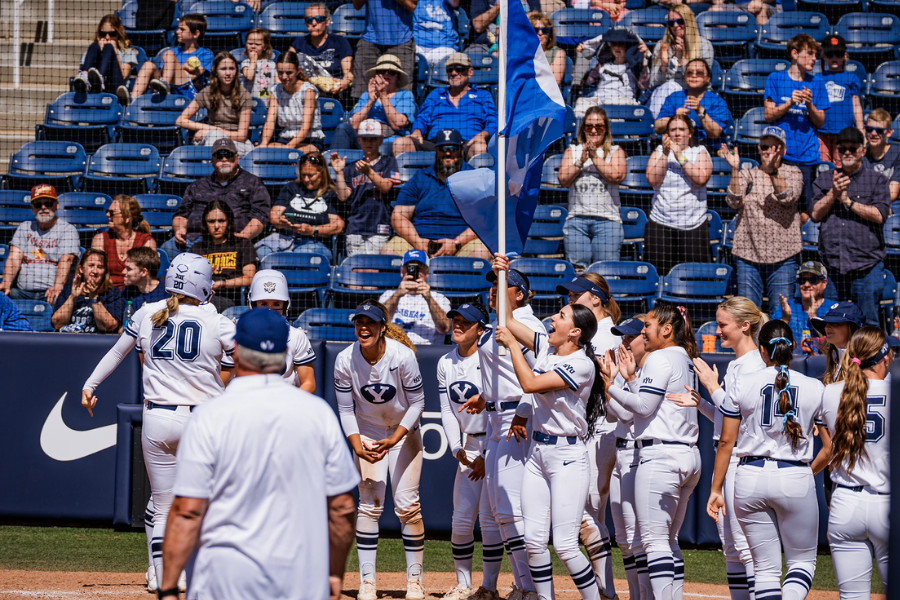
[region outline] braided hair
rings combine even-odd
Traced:
[[[791,442],[792,448],[796,449],[801,439],[805,439],[802,433],[802,426],[796,419],[796,414],[790,388],[790,366],[793,356],[794,343],[793,334],[788,324],[778,320],[771,320],[761,328],[759,336],[760,346],[764,348],[770,359],[779,370],[775,380],[775,389],[778,393],[778,407],[783,417],[782,431],[788,436]]]

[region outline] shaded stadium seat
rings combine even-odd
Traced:
[[[628,249],[633,250],[632,257],[635,260],[642,260],[643,256],[645,230],[648,220],[646,213],[639,208],[622,206],[620,209],[620,216],[622,220],[624,237],[622,244],[622,250]]]
[[[266,186],[274,203],[281,189],[287,183],[297,179],[297,163],[302,153],[296,149],[286,148],[256,148],[239,160],[242,168],[261,179]]]
[[[644,312],[652,308],[659,294],[659,288],[660,278],[654,266],[649,263],[637,261],[600,261],[590,265],[585,271],[600,274],[609,284],[611,293],[618,303],[636,304],[640,306],[639,311]]]
[[[34,330],[38,332],[51,332],[55,330],[51,323],[51,319],[53,312],[53,306],[46,301],[33,300],[13,299],[12,301],[23,315],[29,322]]]
[[[887,331],[894,331],[893,315],[894,308],[900,305],[900,297],[898,297],[898,285],[895,275],[888,269],[884,269],[884,286],[881,298],[879,302],[882,314],[881,322],[883,328]]]
[[[80,240],[86,245],[90,244],[92,237],[102,229],[107,228],[109,220],[107,216],[105,207],[98,207],[94,208],[61,209],[57,211],[57,217],[62,220],[74,226],[79,234]]]
[[[587,9],[565,8],[554,11],[551,16],[554,25],[556,40],[561,47],[573,47],[581,42],[604,34],[610,26],[610,18],[608,12],[598,9]]]
[[[789,61],[782,59],[745,59],[735,62],[726,74],[722,92],[723,98],[733,115],[740,115],[753,108],[762,106],[763,101],[762,96],[765,90],[766,80],[771,73],[788,69],[790,65]]]
[[[621,21],[621,25],[630,28],[652,49],[663,37],[666,31],[666,22],[668,13],[668,9],[657,6],[652,6],[654,7],[630,11]]]
[[[717,259],[718,262],[728,262],[727,257],[733,247],[736,224],[736,218],[723,222],[723,233],[722,242]]]
[[[724,233],[723,223],[720,215],[715,210],[707,210],[706,214],[709,227],[709,234],[711,253],[714,258],[718,256]]]
[[[408,152],[396,157],[399,169],[400,179],[404,184],[408,181],[419,171],[435,165],[436,154],[433,152]]]
[[[191,146],[176,147],[171,154],[167,156],[163,164],[160,176],[157,181],[158,185],[157,193],[170,194],[183,196],[188,185],[197,179],[211,175],[213,171],[211,147],[205,146]]]
[[[0,207],[0,237],[5,241],[9,241],[12,235],[18,227],[20,223],[34,221],[35,219],[32,209],[29,205],[28,207]]]
[[[44,123],[36,127],[36,141],[53,141],[76,142],[82,145],[87,153],[92,153],[103,145],[115,141],[115,126],[121,121],[122,109],[114,95],[105,93],[91,94],[69,92],[61,95],[46,108]]]
[[[254,97],[252,100],[251,116],[249,130],[249,141],[256,143],[261,142],[263,129],[266,121],[268,106],[259,98]],[[277,127],[274,137],[277,138],[279,130]],[[186,138],[189,134],[185,130]]]
[[[648,107],[636,105],[618,105],[604,104],[603,107],[607,114],[614,144],[621,146],[627,155],[641,155],[650,153],[651,138],[655,136],[653,115]]]
[[[803,252],[818,253],[819,224],[809,220],[801,226],[801,234],[802,248]]]
[[[622,205],[635,206],[645,211],[649,210],[654,191],[646,179],[646,170],[649,156],[628,157],[626,161],[627,171],[625,179],[619,185],[620,198]]]
[[[272,47],[280,52],[287,52],[294,38],[308,33],[304,19],[306,8],[312,3],[306,2],[276,2],[263,9],[258,18],[257,26],[270,30]]]
[[[709,11],[701,14],[696,18],[699,34],[712,43],[715,49],[716,60],[726,69],[738,60],[752,56],[759,32],[754,16],[743,11]]]
[[[845,67],[845,71],[856,75],[860,82],[861,98],[864,107],[865,105],[865,98],[868,92],[869,80],[869,76],[863,64],[855,60],[848,60]],[[813,70],[813,74],[822,74],[822,61],[817,61]],[[864,122],[867,115],[864,114]]]
[[[549,205],[541,205],[536,208],[531,228],[522,255],[532,257],[555,258],[562,258],[563,227],[567,217],[567,209],[561,206]]]
[[[520,258],[511,262],[510,267],[523,273],[528,277],[531,290],[535,292],[531,304],[535,313],[541,318],[558,312],[565,305],[564,297],[556,293],[556,285],[570,281],[575,275],[574,267],[566,261],[561,260],[538,258]]]
[[[294,327],[302,328],[310,339],[337,342],[351,343],[356,341],[355,326],[350,319],[354,311],[350,309],[322,309],[316,308],[305,310],[294,323]]]
[[[890,255],[900,255],[900,215],[891,215],[886,221],[883,227],[885,242],[887,249],[887,253]]]
[[[542,169],[541,185],[539,195],[539,204],[562,204],[567,203],[568,191],[559,184],[558,173],[562,159],[562,154],[550,156],[545,159]]]
[[[84,147],[77,143],[58,141],[27,142],[11,156],[7,174],[4,178],[4,184],[9,189],[30,190],[33,186],[44,183],[53,185],[59,193],[76,190],[80,184],[80,178],[84,174],[87,164],[87,157]]]
[[[875,70],[880,63],[895,59],[897,55],[897,47],[900,42],[900,16],[883,13],[870,13],[852,12],[841,17],[834,29],[834,33],[842,36],[847,41],[847,51],[851,59],[861,62],[868,71]],[[833,0],[828,0],[829,5],[835,4]]]
[[[787,11],[775,13],[761,29],[759,39],[756,48],[756,57],[761,58],[785,58],[787,42],[797,34],[805,33],[820,41],[828,34],[830,27],[827,17],[823,13],[800,11]]]
[[[168,154],[176,147],[182,144],[183,138],[182,129],[176,126],[175,122],[190,102],[187,98],[177,94],[144,94],[134,100],[125,110],[121,124],[116,127],[119,141],[123,143],[137,143],[152,144],[163,154]]]
[[[431,81],[431,68],[425,57],[422,54],[416,53],[416,67],[414,77],[415,86],[413,90],[416,99],[423,100],[427,94],[427,90]]]
[[[318,254],[311,253],[275,252],[264,257],[260,263],[260,269],[276,269],[284,274],[288,284],[288,290],[291,296],[291,314],[298,314],[306,308],[324,308],[325,291],[330,283],[331,270],[328,258]]]
[[[30,207],[30,191],[24,190],[0,190],[0,207],[8,207],[17,208]]]
[[[243,34],[255,25],[255,16],[251,6],[243,2],[233,2],[229,0],[209,0],[211,1],[195,2],[190,9],[191,13],[204,15],[207,23],[207,28],[203,38],[203,45],[215,54],[222,51],[229,52],[231,48],[243,45]]]
[[[345,158],[347,166],[355,162],[364,158],[364,154],[362,150],[354,149],[336,149],[334,150],[324,150],[323,155],[328,165],[329,172],[332,178],[335,178],[336,174],[331,166],[331,155],[335,153],[340,157]]]
[[[872,105],[883,108],[892,114],[900,110],[900,61],[893,60],[881,64],[870,77],[870,84],[868,96]],[[899,137],[895,127],[895,138]]]
[[[241,316],[246,313],[250,311],[250,307],[246,306],[239,305],[226,308],[222,313],[222,315],[230,319],[236,323]]]
[[[859,12],[864,10],[863,0],[796,0],[796,6],[798,11],[808,11],[819,12],[826,15],[829,20],[832,24],[838,23],[840,18],[849,13]]]
[[[749,110],[738,121],[735,134],[734,141],[738,147],[740,155],[745,156],[755,155],[757,152],[757,146],[762,132],[768,125],[765,119],[765,111],[764,107],[758,107]]]
[[[476,299],[488,306],[488,292],[491,285],[486,279],[487,273],[491,271],[490,261],[484,259],[468,257],[448,256],[439,256],[431,259],[430,264],[428,282],[432,290],[439,292],[448,298],[454,307],[464,302],[471,302]]]
[[[708,202],[713,205],[715,210],[726,217],[732,216],[735,211],[728,206],[725,200],[727,193],[727,188],[730,182],[732,171],[730,166],[724,158],[716,156],[712,156],[712,174],[706,186]],[[757,165],[756,161],[741,157],[741,169],[749,169]]]
[[[335,130],[341,123],[344,118],[344,111],[342,106],[338,100],[319,97],[318,102],[320,111],[322,131],[325,135],[324,142],[325,147],[329,146]]]
[[[565,60],[565,68],[563,80],[561,85],[561,89],[564,101],[568,103],[570,98],[573,81],[574,62],[567,56]]]
[[[136,26],[137,1],[129,1],[123,3],[122,9],[116,12],[122,22],[128,36],[133,45],[142,47],[147,53],[154,54],[167,45],[167,29],[147,30],[138,30]]]
[[[867,10],[871,12],[886,13],[900,16],[900,0],[867,0]]]
[[[134,195],[154,190],[156,177],[160,169],[161,162],[158,150],[150,144],[126,144],[112,143],[101,147],[90,159],[87,172],[83,179],[83,190],[91,192],[103,192],[111,195],[118,194]]]
[[[709,87],[716,92],[720,92],[723,86],[725,72],[717,60],[713,60],[711,70],[711,77]]]
[[[156,277],[164,282],[170,264],[170,260],[167,253],[158,247],[157,251],[160,261],[160,268]]]
[[[692,319],[713,318],[717,305],[724,300],[728,282],[732,272],[732,266],[712,263],[684,263],[674,266],[669,273],[662,280],[661,300],[689,306]]]
[[[337,267],[328,292],[331,300],[336,308],[354,308],[364,300],[370,298],[377,299],[385,290],[396,289],[402,280],[401,270],[403,257],[394,255],[368,255],[358,254],[347,258]]]
[[[151,228],[151,233],[160,233],[170,230],[172,225],[172,219],[175,211],[180,204],[182,199],[181,197],[173,194],[141,194],[134,197],[141,207],[143,218],[147,221]]]
[[[891,213],[895,215],[900,214],[900,200],[899,200],[892,202],[890,207]]]
[[[366,25],[366,13],[365,8],[357,10],[353,7],[352,3],[347,3],[338,7],[334,12],[332,16],[332,32],[353,40],[360,38],[365,31]]]
[[[492,155],[488,153],[482,153],[474,156],[469,160],[467,162],[474,168],[490,168],[494,166],[494,159]]]
[[[78,210],[106,210],[112,202],[112,197],[106,194],[100,193],[78,192],[69,192],[58,195],[59,209]]]

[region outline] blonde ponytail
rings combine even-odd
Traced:
[[[385,326],[384,336],[387,338],[395,340],[408,347],[415,353],[417,353],[416,347],[414,345],[408,337],[402,327],[394,323],[388,322]]]
[[[185,298],[182,294],[172,294],[166,301],[166,307],[158,311],[152,315],[151,320],[152,324],[157,328],[163,327],[167,324],[170,313],[174,313],[178,311],[180,299],[181,300]]]

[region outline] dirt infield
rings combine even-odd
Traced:
[[[0,570],[0,600],[19,600],[29,598],[37,598],[101,600],[152,598],[146,591],[143,573],[56,572]],[[403,599],[405,594],[404,575],[399,573],[383,573],[378,576],[379,598]],[[717,599],[728,599],[727,586],[685,583],[684,600]],[[438,598],[456,583],[454,573],[426,573],[425,585],[429,598]],[[579,597],[569,577],[556,576],[557,597],[561,600],[575,600]],[[345,577],[344,599],[355,599],[358,585],[358,574],[352,573]],[[838,600],[838,592],[812,591],[807,597],[811,600]],[[502,574],[500,578],[501,593],[507,591],[513,579],[510,574]],[[627,583],[623,580],[616,580],[616,586],[622,599],[627,599]],[[875,599],[884,600],[884,595],[873,595]]]

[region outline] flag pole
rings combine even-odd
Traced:
[[[497,153],[497,187],[498,233],[498,252],[502,255],[506,255],[506,193],[507,189],[506,178],[506,117],[507,37],[509,0],[498,0],[501,4],[501,12],[499,50],[498,122]],[[506,327],[507,301],[507,272],[500,270],[497,281],[498,285],[497,303],[498,325]],[[499,356],[505,356],[507,351],[505,347],[499,346]]]

